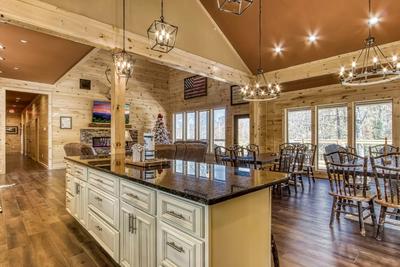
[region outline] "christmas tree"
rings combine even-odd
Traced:
[[[169,137],[169,133],[164,123],[162,114],[158,114],[158,117],[154,129],[153,127],[154,137],[155,144],[169,144],[170,142]]]

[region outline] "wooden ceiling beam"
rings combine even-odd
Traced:
[[[81,15],[60,9],[55,6],[36,0],[0,0],[0,19],[19,26],[57,36],[74,41],[109,50],[117,48],[122,48],[122,30],[111,25],[100,22]],[[144,37],[127,31],[127,50],[131,52],[145,57],[160,64],[166,65],[170,67],[212,78],[221,81],[237,84],[244,84],[249,81],[251,74],[233,68],[219,63],[187,52],[176,48],[169,53],[165,54],[153,51],[148,48],[148,40]]]

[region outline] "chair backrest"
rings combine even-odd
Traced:
[[[388,145],[380,144],[381,145],[370,146],[369,149],[369,153],[371,157],[378,157],[382,155],[390,153],[394,153],[399,152],[399,148],[392,145]]]
[[[80,156],[81,154],[81,144],[79,143],[69,143],[64,145],[64,150],[66,154],[66,156]]]
[[[227,163],[222,160],[225,159],[226,159],[231,157],[231,150],[225,147],[221,146],[216,146],[214,150],[215,158],[216,163],[218,164],[222,164]]]
[[[249,150],[255,151],[258,156],[260,153],[259,145],[255,144],[250,144],[245,147]]]
[[[97,155],[97,154],[93,147],[85,144],[81,144],[80,151],[81,149],[81,155]]]
[[[329,153],[325,153],[324,155],[324,159],[326,164],[331,163],[337,163],[335,164],[344,163],[348,163],[355,164],[361,162],[362,162],[366,159],[365,158],[347,151],[347,150],[343,151],[336,151]]]
[[[304,145],[306,148],[306,152],[305,150],[306,155],[305,156],[305,160],[307,164],[312,165],[315,163],[315,159],[317,147],[318,146],[310,143],[305,143]]]
[[[305,158],[305,156],[306,150],[304,146],[297,146],[293,144],[284,144],[280,145],[280,154],[278,166],[278,170],[277,171],[283,172],[292,173],[296,171],[302,171]]]
[[[328,161],[326,165],[331,191],[333,193],[340,196],[355,197],[366,197],[367,191],[367,177],[366,173],[367,163],[367,158],[363,158],[363,161],[358,161],[354,163],[350,162],[337,163],[329,162]]]
[[[184,160],[186,151],[186,144],[184,143],[177,143],[176,141],[175,145],[176,147],[175,159],[182,160]]]
[[[205,162],[205,159],[208,147],[207,144],[199,143],[187,143],[186,145],[186,149],[185,153],[184,160],[188,161],[201,162]]]
[[[394,153],[390,153],[386,155],[382,155],[377,157],[371,157],[371,164],[375,180],[377,196],[379,200],[382,200],[389,204],[398,206],[400,209],[400,168],[398,163],[399,161],[400,155],[399,151]]]
[[[156,158],[165,159],[175,159],[176,149],[176,145],[172,144],[156,144],[155,147],[155,154]]]

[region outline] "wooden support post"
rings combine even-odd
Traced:
[[[265,138],[263,138],[263,131],[266,132],[266,119],[264,123],[263,120],[263,116],[267,117],[266,116],[266,103],[262,102],[250,102],[249,106],[250,110],[250,143],[259,145],[260,147],[260,152],[265,152],[266,149]]]
[[[118,171],[123,164],[121,161],[121,155],[125,155],[125,94],[127,81],[125,77],[121,77],[116,73],[114,65],[112,71],[111,98],[111,159],[111,167],[112,171]]]
[[[5,174],[6,172],[6,145],[5,147],[6,137],[5,131],[6,127],[6,92],[5,90],[0,88],[0,174]]]
[[[393,100],[393,108],[392,115],[393,113],[392,124],[392,129],[393,139],[392,144],[395,146],[400,146],[400,102],[400,97],[394,97]]]

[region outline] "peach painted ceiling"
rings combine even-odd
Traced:
[[[368,33],[367,23],[368,17],[368,0],[262,0],[263,4],[262,65],[265,71],[276,70],[341,54],[358,50],[363,47],[363,42]],[[218,25],[249,68],[254,73],[258,66],[258,0],[254,0],[253,4],[240,16],[219,11],[217,7],[217,0],[200,0],[203,5]],[[379,44],[383,44],[400,40],[400,32],[399,28],[400,18],[400,0],[372,0],[373,13],[378,15],[380,21],[378,25],[373,28],[373,33]],[[311,44],[306,40],[309,33],[317,33],[318,39],[316,43]],[[276,55],[273,51],[274,45],[281,45],[285,49],[281,55]]]

